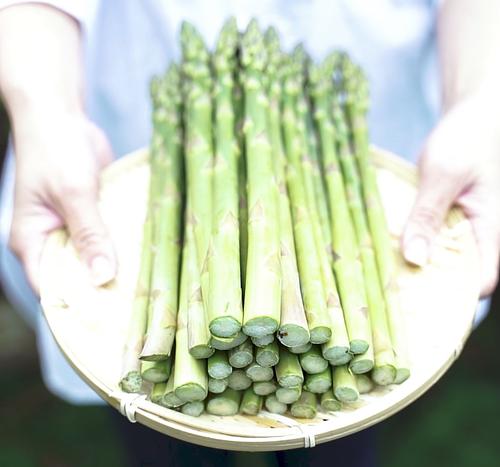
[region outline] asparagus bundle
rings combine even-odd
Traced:
[[[254,20],[240,36],[233,18],[225,23],[212,56],[191,24],[182,25],[182,93],[177,67],[170,67],[165,77],[151,83],[154,107],[149,200],[144,229],[140,265],[120,385],[124,391],[137,392],[151,384],[151,401],[195,417],[205,412],[215,415],[258,414],[263,407],[271,412],[312,419],[318,410],[340,411],[377,385],[403,381],[409,375],[389,236],[377,190],[374,167],[369,159],[366,121],[367,85],[359,69],[343,55],[331,54],[320,66],[312,63],[300,45],[289,56],[281,50],[277,32],[270,27],[264,35]],[[171,353],[175,329],[175,353]]]

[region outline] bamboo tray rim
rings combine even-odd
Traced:
[[[304,431],[299,428],[278,423],[272,426],[272,433],[267,429],[261,432],[251,431],[247,435],[233,434],[220,423],[216,427],[209,423],[200,423],[199,419],[159,406],[145,399],[138,399],[134,408],[136,421],[154,429],[183,440],[211,447],[220,447],[231,450],[274,450],[295,448],[304,446]],[[347,428],[334,428],[335,415],[319,414],[320,419],[324,415],[323,422],[312,425],[306,421],[294,420],[314,434],[316,444],[345,436],[373,425],[400,411],[427,391],[439,380],[459,355],[471,331],[474,313],[471,309],[469,325],[462,340],[450,356],[425,383],[394,404],[378,412]],[[65,304],[55,303],[43,295],[43,280],[41,304],[50,329],[59,348],[71,366],[87,384],[91,387],[107,402],[118,411],[123,407],[122,401],[130,396],[104,383],[81,360],[71,349],[64,337],[54,332],[54,315],[45,310],[63,308]],[[415,168],[412,164],[384,150],[373,148],[374,161],[377,167],[387,169],[408,183],[415,186],[418,182]],[[104,188],[125,173],[147,163],[148,149],[140,149],[124,157],[119,159],[103,171],[101,181]],[[42,264],[49,261],[51,253],[58,250],[68,240],[65,231],[60,230],[52,233],[46,243],[42,258]],[[466,220],[459,208],[450,212],[448,222],[452,224]]]

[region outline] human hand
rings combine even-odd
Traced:
[[[48,110],[41,112],[27,112],[14,126],[14,143],[16,154],[16,167],[14,209],[10,237],[10,246],[24,264],[31,285],[38,293],[39,277],[38,271],[41,252],[48,234],[54,229],[67,226],[73,243],[82,261],[88,266],[92,281],[97,285],[103,285],[114,278],[116,271],[116,258],[110,239],[97,209],[99,174],[102,168],[112,160],[111,148],[104,134],[80,112],[65,112]]]
[[[403,235],[402,246],[405,259],[412,264],[423,266],[429,258],[433,240],[442,224],[451,206],[455,204],[461,207],[472,225],[479,249],[481,272],[481,296],[492,294],[498,280],[500,245],[500,119],[494,104],[487,96],[472,96],[458,103],[447,112],[428,138],[419,161],[420,183],[418,195]]]

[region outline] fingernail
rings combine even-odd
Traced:
[[[96,256],[91,263],[91,273],[93,282],[96,286],[100,286],[105,284],[109,282],[114,278],[115,272],[112,264],[109,259],[103,256]]]
[[[427,263],[429,254],[429,249],[428,242],[425,238],[417,236],[408,241],[405,247],[404,254],[405,259],[410,263],[418,266],[423,267]]]

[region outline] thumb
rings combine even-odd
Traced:
[[[428,162],[429,153],[424,153],[420,167],[420,178],[419,187],[416,199],[405,228],[402,239],[402,249],[404,258],[410,263],[419,266],[424,266],[429,259],[431,246],[435,237],[442,225],[451,206],[454,202],[461,188],[455,177],[445,168],[434,166]]]
[[[98,211],[97,202],[97,189],[72,192],[70,196],[66,196],[61,206],[63,215],[73,243],[82,261],[88,266],[93,283],[97,286],[103,285],[115,278],[117,266],[116,256],[106,228]]]

